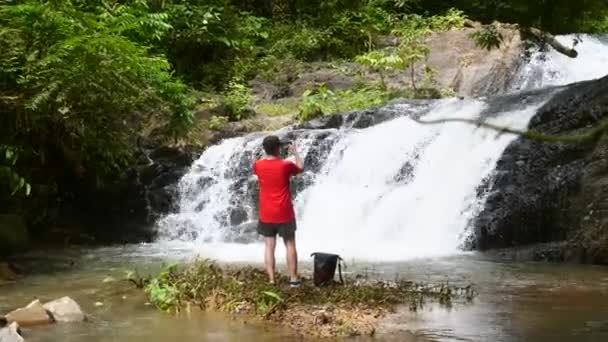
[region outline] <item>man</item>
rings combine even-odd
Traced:
[[[254,163],[253,170],[258,179],[259,185],[259,216],[258,233],[264,236],[265,246],[265,267],[272,285],[275,280],[275,251],[277,234],[282,237],[285,244],[290,286],[298,287],[301,283],[297,273],[297,254],[295,241],[296,221],[289,187],[291,177],[303,172],[303,162],[294,145],[289,143],[289,152],[293,154],[295,162],[280,158],[280,148],[285,145],[276,135],[269,135],[263,141],[263,148],[266,154],[265,158],[258,160]]]

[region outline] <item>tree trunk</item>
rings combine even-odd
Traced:
[[[415,93],[417,90],[415,82],[415,69],[414,64],[413,62],[410,66],[410,70],[411,82],[412,87]]]
[[[574,49],[565,46],[558,41],[556,39],[553,35],[549,33],[536,28],[530,27],[520,27],[519,25],[501,24],[499,25],[504,28],[513,29],[518,29],[532,36],[542,43],[546,43],[548,44],[557,51],[569,57],[574,58],[578,57],[578,52]],[[484,25],[479,22],[474,21],[467,19],[464,23],[465,27],[481,29]]]
[[[552,47],[557,51],[569,57],[574,58],[578,57],[578,52],[574,49],[565,46],[558,41],[556,39],[552,34],[540,30],[535,28],[529,28],[525,30],[525,31],[540,41],[548,44]]]

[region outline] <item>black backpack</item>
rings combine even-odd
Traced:
[[[342,258],[338,255],[334,254],[322,253],[317,252],[310,255],[314,258],[313,262],[314,266],[313,281],[316,286],[321,287],[331,285],[334,283],[335,272],[336,270],[336,266],[338,266],[339,274],[340,284],[344,284],[342,276]]]

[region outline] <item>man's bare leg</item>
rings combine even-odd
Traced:
[[[269,282],[274,283],[275,281],[275,267],[276,265],[275,260],[276,237],[264,237],[265,245],[265,265],[266,271],[269,277]]]
[[[298,280],[297,259],[297,253],[295,239],[295,234],[291,234],[291,235],[283,237],[286,249],[286,254],[287,264],[290,281],[294,281]]]

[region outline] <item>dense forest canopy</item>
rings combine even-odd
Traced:
[[[424,52],[417,35],[421,32],[431,32],[462,27],[465,17],[486,24],[498,21],[536,28],[555,33],[608,31],[608,3],[603,0],[311,0],[35,0],[12,1],[0,1],[0,201],[5,209],[30,213],[53,205],[62,192],[61,185],[68,178],[92,179],[97,186],[115,178],[131,162],[138,134],[152,117],[165,124],[160,132],[176,140],[191,127],[195,91],[224,92],[235,113],[245,97],[247,80],[257,77],[275,81],[286,70],[307,61],[341,59],[352,60],[374,49],[373,36],[395,34],[408,37],[410,44],[402,46],[396,66],[408,67],[408,50]],[[240,113],[229,119],[241,119]]]

